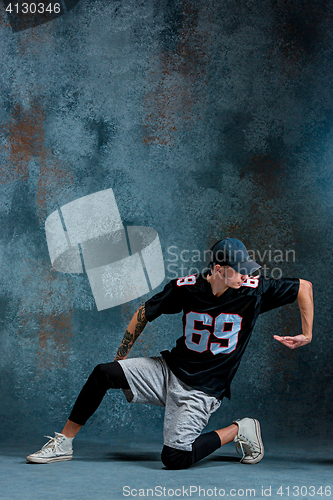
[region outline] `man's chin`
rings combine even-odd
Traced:
[[[238,289],[243,285],[243,282],[241,283],[237,283],[233,285],[228,285],[231,287],[229,288]]]

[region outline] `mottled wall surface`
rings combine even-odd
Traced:
[[[330,1],[296,0],[199,0],[95,1],[81,0],[70,12],[46,24],[14,33],[6,16],[2,13],[0,32],[1,68],[0,118],[1,126],[0,197],[1,377],[0,434],[59,431],[82,384],[96,363],[112,360],[139,300],[98,313],[86,275],[61,274],[52,269],[45,238],[44,220],[53,211],[74,199],[112,187],[124,225],[151,226],[158,231],[165,258],[167,280],[204,266],[202,252],[223,236],[241,238],[250,249],[261,251],[254,257],[271,268],[280,268],[284,276],[301,277],[313,281],[316,301],[315,339],[309,346],[292,352],[273,341],[273,334],[297,334],[301,328],[296,305],[261,316],[233,385],[233,400],[226,401],[210,425],[222,425],[247,413],[262,419],[266,431],[289,437],[303,432],[312,437],[331,428],[332,397],[331,268],[332,225],[333,97],[333,9]],[[129,406],[120,394],[109,394],[85,432],[104,436],[114,432],[143,432],[147,427],[160,432],[163,413],[157,408]],[[160,318],[148,326],[133,349],[132,355],[156,355],[164,348],[171,347],[181,332],[181,317]]]

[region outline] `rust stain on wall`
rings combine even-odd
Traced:
[[[19,180],[26,181],[28,177],[28,162],[37,156],[42,146],[42,139],[44,136],[42,128],[42,124],[45,118],[42,109],[34,105],[31,109],[25,110],[18,103],[13,109],[11,113],[10,119],[8,124],[1,127],[1,131],[5,136],[7,140],[6,149],[8,156],[9,169],[2,165],[0,168],[0,182],[3,183],[13,182],[15,180]]]
[[[37,361],[40,369],[49,369],[54,366],[63,367],[67,366],[70,346],[70,339],[72,336],[72,320],[74,311],[71,305],[69,309],[62,312],[43,313],[43,311],[49,310],[54,298],[56,303],[60,302],[64,304],[68,303],[68,294],[71,294],[71,289],[66,291],[60,287],[55,286],[57,279],[56,272],[50,266],[42,270],[41,275],[41,281],[43,288],[40,303],[41,313],[38,317],[38,321],[39,333],[38,338]]]
[[[49,369],[54,366],[63,367],[67,365],[70,345],[70,339],[72,336],[72,320],[74,312],[72,305],[69,300],[69,296],[72,296],[73,291],[69,285],[64,288],[57,286],[57,280],[56,271],[42,263],[31,260],[26,260],[26,273],[23,279],[22,286],[30,292],[22,300],[19,315],[19,327],[21,332],[24,337],[30,336],[32,331],[38,329],[37,366],[38,370]],[[67,305],[68,309],[60,311],[54,308],[62,305]],[[52,303],[57,305],[52,307]]]
[[[43,26],[42,28],[37,27],[29,29],[20,33],[19,38],[20,42],[19,46],[19,50],[20,54],[24,56],[30,54],[34,54],[39,55],[41,46],[52,43],[53,35],[53,28],[52,23],[47,26]]]
[[[176,132],[180,126],[186,130],[194,124],[201,117],[198,109],[194,109],[196,102],[200,101],[200,108],[206,96],[202,95],[198,96],[198,80],[205,78],[208,56],[204,46],[207,42],[207,34],[199,30],[196,25],[196,8],[189,2],[184,1],[182,26],[178,34],[178,46],[174,52],[161,52],[151,64],[153,68],[149,74],[148,83],[153,90],[146,95],[144,102],[145,112],[144,125],[146,132],[143,142],[148,144],[172,145]]]
[[[17,104],[12,111],[10,119],[8,124],[1,127],[1,130],[4,134],[7,140],[7,146],[6,146],[9,168],[5,166],[0,166],[0,182],[5,183],[12,182],[16,180],[27,181],[29,174],[28,166],[30,160],[38,161],[40,170],[37,197],[38,213],[40,220],[44,220],[48,213],[47,201],[55,199],[62,190],[64,185],[72,184],[73,178],[72,174],[53,156],[49,149],[44,145],[45,137],[44,127],[45,113],[43,106],[39,101],[35,101],[28,109],[23,109],[21,105]]]
[[[38,364],[37,368],[41,370],[50,369],[55,367],[59,368],[63,368],[67,366],[70,346],[70,339],[72,336],[72,325],[73,309],[56,316],[52,315],[46,315],[39,317],[39,336],[38,340],[39,346],[37,352],[38,360]]]

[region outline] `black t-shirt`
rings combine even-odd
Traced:
[[[205,392],[220,399],[230,396],[230,384],[237,370],[259,314],[292,302],[296,299],[299,288],[299,280],[291,278],[278,279],[250,278],[238,289],[228,288],[219,298],[214,295],[205,274],[201,274],[173,280],[166,285],[163,291],[155,295],[145,303],[145,314],[148,321],[152,321],[162,314],[173,314],[183,311],[183,336],[178,339],[174,348],[170,351],[165,351],[161,353],[173,373],[182,381],[191,387]]]

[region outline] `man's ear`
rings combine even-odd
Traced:
[[[211,274],[214,278],[215,277],[217,270],[216,268],[219,267],[218,265],[214,264],[212,265],[211,266]]]
[[[216,273],[221,272],[221,269],[223,272],[223,266],[222,266],[218,264],[217,263],[214,267],[214,272]]]

